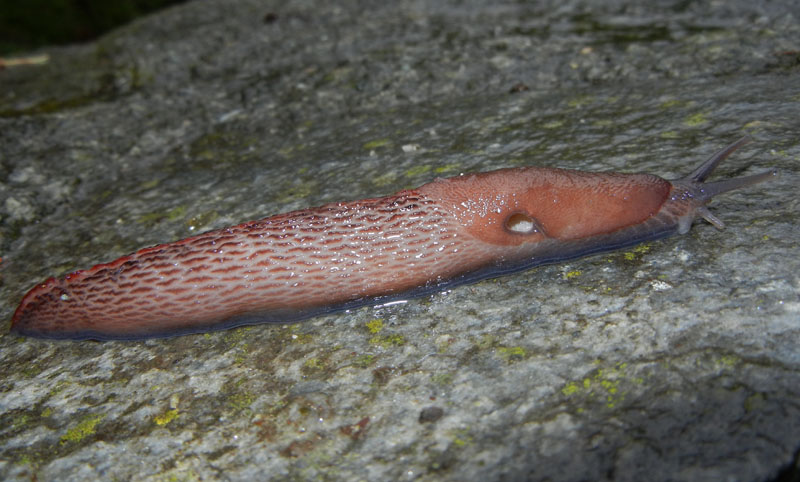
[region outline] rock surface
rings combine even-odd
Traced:
[[[5,324],[0,343],[0,476],[3,480],[174,479],[493,480],[577,480],[598,479],[758,480],[797,476],[800,440],[800,261],[798,209],[800,22],[794,2],[609,2],[573,1],[489,4],[485,2],[281,2],[210,0],[189,3],[137,21],[89,45],[47,49],[47,64],[0,69],[0,313]],[[687,234],[622,252],[550,266],[392,306],[360,309],[288,326],[258,326],[224,332],[141,342],[54,342],[8,335],[10,315],[27,289],[45,278],[116,258],[141,247],[314,204],[382,195],[450,175],[524,164],[679,176],[745,132],[757,139],[719,167],[719,178],[777,168],[782,176],[767,184],[720,197],[711,208],[728,226],[722,232],[701,221]]]

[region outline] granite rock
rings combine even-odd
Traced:
[[[131,23],[90,44],[46,49],[47,64],[0,69],[0,318],[4,321],[0,345],[0,477],[4,480],[173,479],[484,480],[758,480],[797,476],[800,444],[800,263],[798,210],[800,27],[794,2],[610,2],[572,1],[520,3],[409,1],[404,2],[207,0],[186,3]],[[269,215],[327,202],[384,195],[440,177],[525,164],[655,174],[674,179],[746,132],[756,139],[719,167],[720,179],[776,167],[782,175],[766,184],[721,196],[710,208],[728,227],[721,231],[700,220],[688,234],[619,252],[537,269],[390,306],[369,307],[289,325],[263,325],[208,334],[134,342],[56,342],[9,335],[9,319],[26,290],[45,278],[116,258],[142,247]]]

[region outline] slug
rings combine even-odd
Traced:
[[[617,249],[687,231],[697,215],[719,228],[724,226],[705,206],[718,194],[762,182],[778,173],[773,170],[749,176],[708,183],[704,182],[718,164],[750,139],[745,137],[714,154],[693,172],[672,182],[650,174],[593,173],[552,168],[521,167],[435,180],[416,189],[401,191],[386,197],[334,203],[286,213],[139,250],[114,261],[47,280],[30,289],[13,315],[11,330],[21,335],[61,339],[136,339],[171,336],[224,329],[247,324],[296,321],[326,313],[424,295],[448,288],[533,267]]]

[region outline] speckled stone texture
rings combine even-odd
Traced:
[[[250,480],[254,478],[349,480],[794,480],[800,469],[800,257],[797,189],[800,160],[800,23],[795,2],[536,2],[291,2],[215,0],[191,2],[134,22],[89,45],[45,49],[47,64],[0,69],[0,365],[0,480]],[[48,277],[114,259],[138,248],[293,209],[387,194],[441,177],[521,165],[651,173],[673,179],[689,172],[708,155],[746,133],[756,139],[722,164],[715,178],[734,177],[777,167],[782,175],[769,183],[719,197],[710,208],[727,226],[723,232],[700,220],[688,234],[617,253],[549,266],[391,306],[369,307],[289,325],[265,325],[210,334],[134,342],[53,342],[8,335],[9,317],[28,288]]]

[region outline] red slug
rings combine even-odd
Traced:
[[[724,225],[704,207],[717,194],[754,184],[777,174],[773,171],[711,183],[703,182],[720,162],[749,139],[743,138],[712,156],[691,174],[672,182],[650,174],[593,173],[538,167],[512,168],[435,180],[414,190],[405,190],[387,197],[335,203],[274,216],[143,249],[114,261],[47,280],[28,291],[14,314],[11,330],[22,335],[47,338],[90,339],[134,339],[180,335],[266,322],[289,322],[331,312],[421,295],[536,266],[609,251],[687,231],[697,215],[721,229]]]

